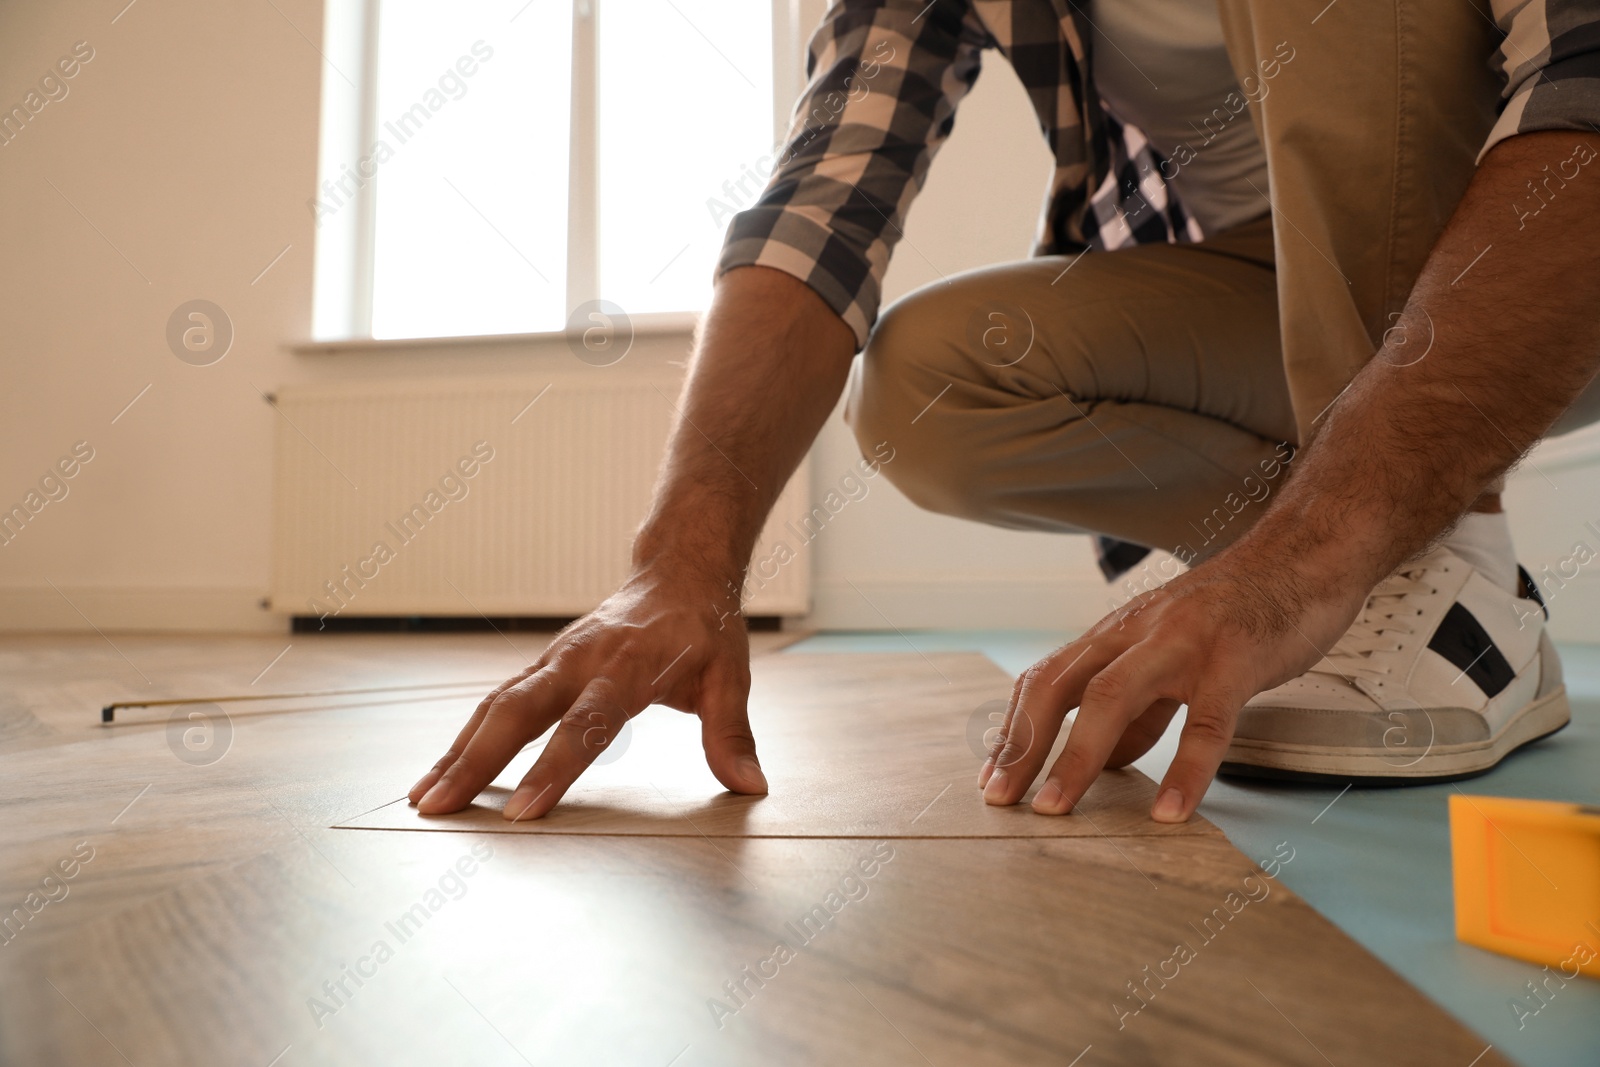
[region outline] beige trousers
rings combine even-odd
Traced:
[[[897,460],[884,471],[913,501],[934,510],[1010,527],[1099,533],[1191,557],[1208,555],[1247,528],[1285,476],[1286,445],[1308,441],[1321,414],[1376,351],[1467,184],[1494,116],[1498,84],[1487,63],[1496,43],[1493,24],[1470,0],[1219,0],[1229,51],[1267,154],[1271,176],[1260,221],[1193,245],[1144,246],[1077,257],[1048,257],[976,270],[913,293],[886,310],[855,369],[845,411],[861,442],[893,441]]]

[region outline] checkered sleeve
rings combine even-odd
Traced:
[[[762,265],[787,272],[815,290],[854,331],[858,346],[864,345],[878,313],[883,275],[910,203],[920,189],[934,154],[952,130],[956,106],[977,79],[981,50],[992,42],[965,0],[839,0],[830,9],[810,43],[807,86],[797,104],[770,181],[755,203],[732,217],[717,270],[718,275],[739,266]]]
[[[1600,4],[1593,0],[1491,0],[1495,18],[1505,37],[1491,63],[1505,76],[1505,105],[1482,152],[1508,137],[1532,131],[1562,129],[1595,131],[1600,125]]]

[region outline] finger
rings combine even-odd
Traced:
[[[1232,694],[1219,693],[1200,696],[1190,702],[1180,736],[1178,751],[1164,778],[1152,810],[1152,818],[1157,822],[1178,823],[1187,821],[1197,807],[1215,776],[1230,743],[1236,718],[1243,702]]]
[[[619,735],[626,722],[646,706],[647,698],[640,697],[625,704],[619,697],[615,684],[607,677],[592,680],[562,717],[549,741],[508,801],[503,814],[508,821],[539,819],[556,805],[579,776]]]
[[[549,666],[501,691],[490,703],[472,736],[435,784],[416,802],[419,813],[440,814],[459,810],[471,802],[529,742],[544,732],[571,703],[575,687],[557,666]]]
[[[535,663],[494,688],[480,702],[443,757],[419,779],[408,792],[408,800],[415,805],[442,776],[446,769],[456,761],[477,730],[495,699],[507,689],[528,677],[538,669],[541,663]]]
[[[1116,769],[1124,767],[1146,754],[1162,737],[1182,702],[1174,699],[1164,699],[1157,701],[1129,725],[1113,749],[1107,763],[1107,768]]]
[[[1023,686],[1028,676],[1026,669],[1015,679],[1012,692],[1001,725],[980,769],[977,786],[981,790],[985,788],[1004,745],[1007,732],[1013,718]],[[1068,646],[1063,646],[1063,649],[1051,654],[1047,659],[1052,660]]]
[[[1095,673],[1117,657],[1117,643],[1102,638],[1086,643],[1069,645],[1053,656],[1025,672],[1003,737],[992,754],[984,792],[985,803],[1000,805],[1015,804],[1028,789],[1045,762],[1068,712],[1077,705],[1084,687]]]
[[[733,792],[748,794],[766,794],[769,786],[757,757],[755,740],[748,719],[748,675],[718,666],[706,671],[698,712],[702,725],[702,742],[708,766],[718,781]]]
[[[1023,705],[1025,692],[1030,694],[1030,700],[1045,697],[1064,701],[1062,716],[1078,703],[1083,686],[1094,673],[1115,658],[1125,646],[1113,641],[1085,637],[1066,645],[1018,677],[1002,726],[979,774],[979,789],[986,789],[997,767],[1008,767],[1015,762],[1017,753],[1030,749],[1035,737],[1034,726],[1039,725],[1032,717],[1017,720],[1018,709]],[[1043,747],[1047,755],[1059,726],[1058,721]]]
[[[1108,762],[1129,724],[1164,696],[1161,684],[1164,665],[1159,653],[1148,643],[1137,644],[1095,675],[1084,687],[1081,703],[1062,752],[1033,801],[1033,810],[1046,814],[1064,814],[1071,811]]]

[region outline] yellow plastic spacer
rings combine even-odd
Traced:
[[[1569,979],[1580,973],[1600,979],[1600,808],[1569,803],[1455,794],[1449,800],[1457,940],[1495,952],[1555,968]]]

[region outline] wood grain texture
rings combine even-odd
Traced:
[[[115,639],[120,649],[77,638],[0,641],[0,665],[16,682],[0,743],[0,901],[0,1023],[0,1064],[21,1065],[619,1064],[684,1067],[760,1064],[1408,1064],[1465,1067],[1485,1046],[1199,821],[1177,832],[1147,833],[1148,782],[1134,777],[1096,787],[1101,834],[957,836],[978,800],[964,727],[973,708],[1005,694],[1006,678],[979,659],[786,654],[756,659],[758,731],[770,775],[811,798],[760,816],[782,793],[733,811],[692,743],[680,763],[657,767],[644,732],[575,805],[592,824],[583,832],[476,832],[473,819],[506,829],[492,809],[454,821],[463,833],[363,832],[330,828],[392,801],[436,755],[474,703],[473,699],[217,712],[212,749],[190,750],[165,716],[99,727],[99,704],[136,691],[125,656],[174,695],[249,684],[288,639]],[[362,685],[496,673],[521,657],[497,637],[362,637],[302,638],[264,677],[282,685]],[[648,770],[681,794],[689,834],[667,825],[627,776]],[[659,722],[665,761],[689,717],[659,710],[638,722]],[[1060,826],[1019,809],[999,818]],[[753,836],[764,818],[781,836]]]
[[[110,915],[93,915],[69,897],[55,929],[0,955],[0,1035],[6,1063],[267,1063],[288,1048],[283,1064],[393,1063],[730,1065],[847,1063],[934,1064],[1445,1065],[1471,1064],[1485,1046],[1218,838],[853,841],[849,840],[584,838],[558,836],[350,834],[336,853],[349,882],[306,847],[288,844]],[[477,866],[429,904],[429,893],[466,856]],[[1180,943],[1192,946],[1193,959],[1150,980]],[[1230,915],[1228,893],[1259,897]],[[1504,1063],[1491,1051],[1478,1065]]]
[[[113,849],[126,849],[104,876],[74,890],[85,895],[115,897],[150,891],[174,867],[224,866],[256,851],[254,839],[306,835],[393,801],[438,757],[477,704],[478,694],[405,700],[382,698],[128,710],[110,727],[99,724],[98,707],[148,688],[176,696],[202,692],[242,692],[288,646],[293,646],[257,683],[289,689],[486,677],[513,672],[547,643],[549,635],[512,633],[516,651],[497,635],[162,638],[115,636],[116,649],[100,639],[30,637],[0,640],[0,664],[18,695],[0,713],[19,727],[0,738],[0,872],[0,904],[38,879],[59,857],[63,843],[113,833]],[[753,634],[757,662],[788,640],[788,634]],[[697,795],[701,799],[723,793],[698,757]],[[129,684],[130,659],[153,683]],[[689,718],[660,710],[662,718]]]
[[[631,721],[624,736],[602,755],[616,758],[585,773],[553,812],[539,820],[508,822],[501,815],[511,791],[534,760],[537,746],[519,758],[469,810],[447,816],[421,816],[404,799],[336,825],[347,828],[500,832],[734,836],[1003,837],[1196,834],[1216,832],[1203,818],[1180,826],[1155,824],[1146,815],[1154,799],[1154,783],[1134,770],[1102,775],[1071,818],[1036,816],[1025,804],[1004,809],[985,805],[976,786],[985,727],[999,718],[1013,681],[990,661],[977,654],[789,655],[765,657],[753,663],[750,718],[771,790],[764,798],[722,792],[704,765],[696,719],[653,707]]]

